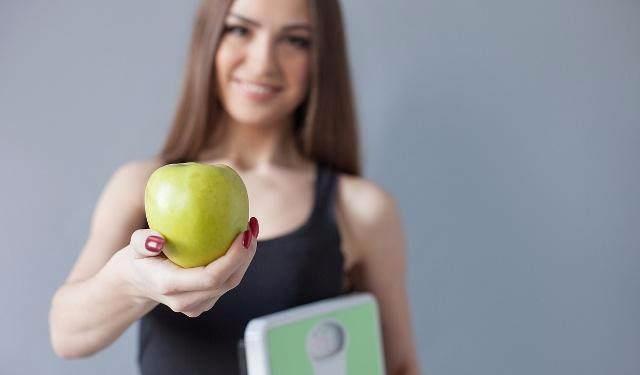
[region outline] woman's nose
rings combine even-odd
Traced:
[[[255,38],[249,49],[248,58],[248,62],[252,69],[254,74],[259,75],[266,76],[275,74],[277,69],[277,61],[275,47],[270,38],[266,36],[262,36],[261,38]]]

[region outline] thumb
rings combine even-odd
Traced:
[[[134,251],[136,257],[140,258],[157,256],[161,253],[165,243],[165,239],[159,232],[149,229],[139,229],[134,232],[131,237],[130,244]]]

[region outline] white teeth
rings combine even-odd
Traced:
[[[267,87],[260,85],[253,84],[246,82],[239,82],[239,83],[243,89],[249,92],[252,92],[260,94],[264,94],[276,92],[273,88]]]

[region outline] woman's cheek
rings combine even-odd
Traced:
[[[305,60],[300,61],[295,70],[295,78],[294,78],[297,83],[296,87],[299,87],[299,95],[303,95],[308,91],[310,84],[310,74],[309,63],[308,59],[303,59]]]
[[[223,41],[218,49],[215,59],[216,64],[218,71],[228,71],[239,58],[240,54],[238,48],[234,46],[232,42],[227,41]]]

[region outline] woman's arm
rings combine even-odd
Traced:
[[[177,313],[182,313],[189,317],[196,317],[212,308],[221,296],[238,285],[241,281],[256,251],[257,222],[248,231],[238,234],[224,255],[205,266],[188,268],[182,268],[161,255],[163,239],[161,233],[148,229],[139,229],[144,223],[144,188],[149,175],[154,169],[144,164],[134,163],[126,166],[115,173],[100,199],[93,218],[91,233],[82,253],[66,283],[56,292],[51,305],[50,318],[51,342],[56,353],[63,358],[76,358],[90,355],[106,347],[121,335],[124,330],[158,304],[162,303]],[[156,236],[150,243],[156,243],[156,247],[146,246],[151,236]]]
[[[64,358],[75,358],[90,355],[107,346],[122,334],[124,330],[156,305],[152,302],[133,298],[127,292],[121,277],[118,273],[123,265],[114,254],[129,243],[130,235],[144,223],[143,193],[147,174],[154,170],[154,166],[143,162],[125,164],[114,173],[100,197],[93,214],[89,237],[67,280],[57,291],[52,299],[49,317],[51,343],[56,354]]]
[[[349,176],[341,176],[338,194],[338,218],[343,236],[343,244],[356,260],[348,275],[356,290],[372,292],[379,303],[384,344],[386,366],[388,375],[418,375],[420,371],[412,333],[410,312],[405,280],[406,276],[406,267],[405,240],[399,213],[393,198],[387,193],[372,183],[363,179]]]
[[[50,323],[50,339],[55,353],[62,358],[69,359],[85,357],[93,354],[108,346],[114,341],[134,322],[143,316],[158,304],[154,301],[138,299],[127,293],[122,278],[116,275],[118,266],[111,267],[110,262],[97,274],[85,280],[67,283],[60,287],[52,301],[49,319]]]

